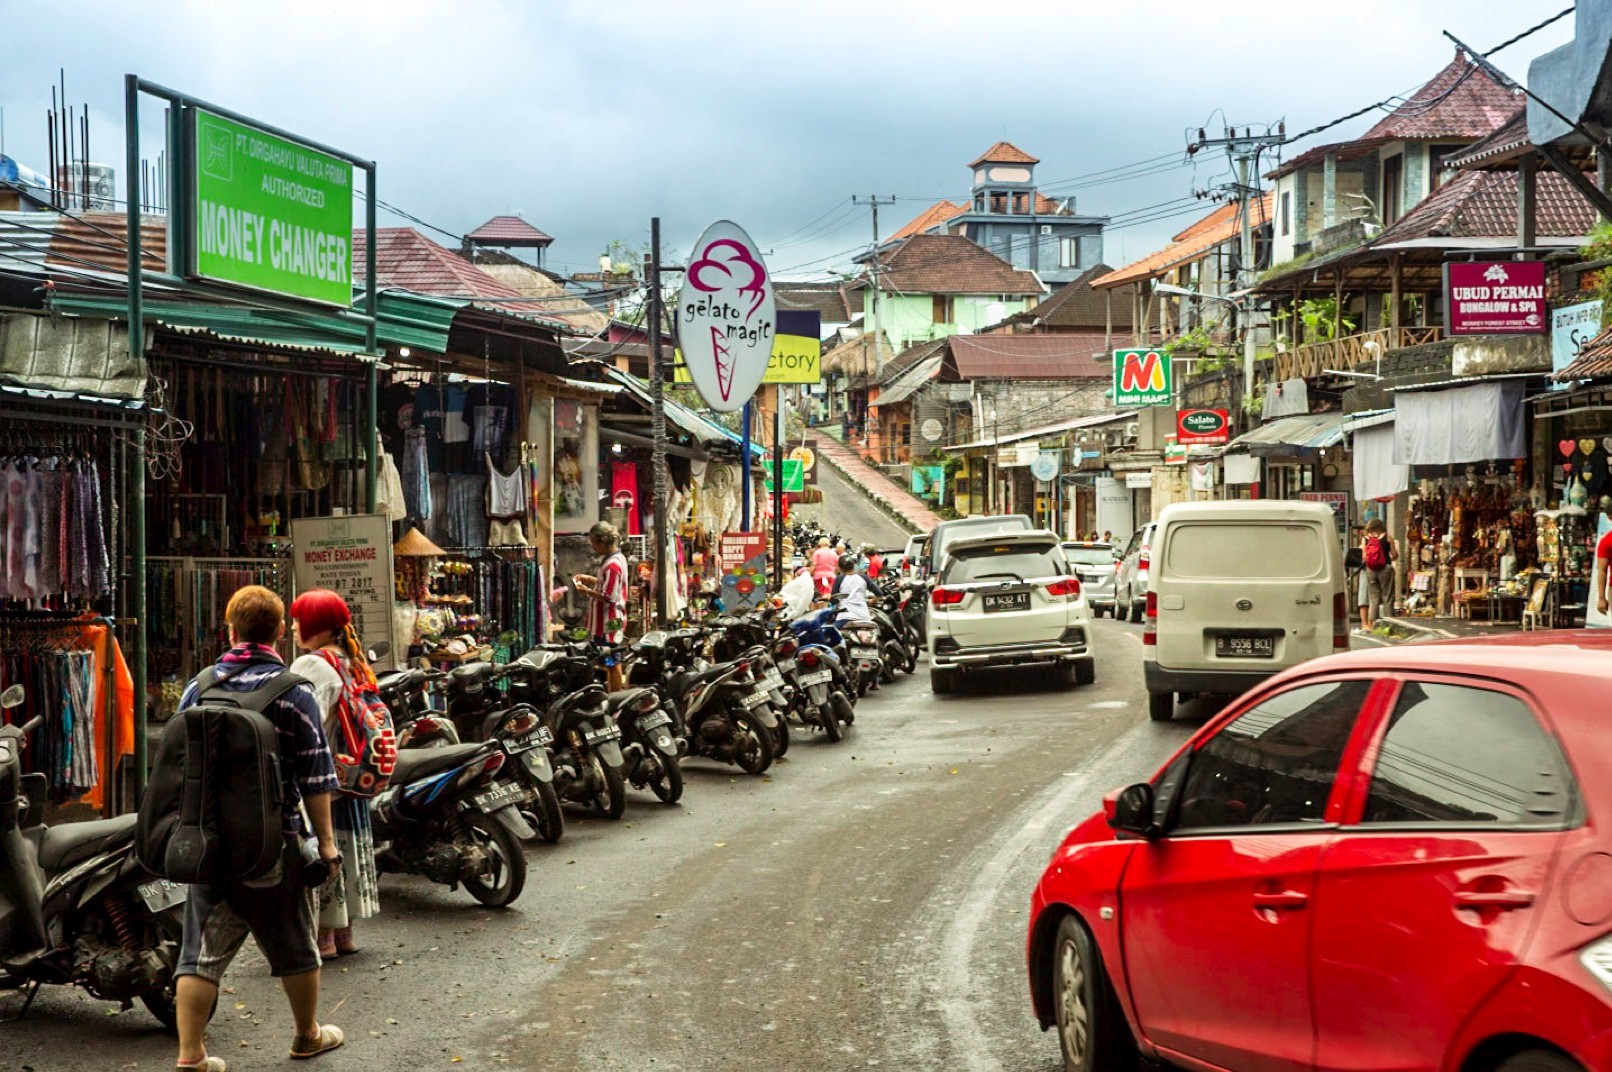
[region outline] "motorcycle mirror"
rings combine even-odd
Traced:
[[[7,709],[16,708],[24,702],[26,695],[24,687],[20,684],[14,684],[0,693],[0,708]]]
[[[391,646],[389,642],[383,640],[377,642],[369,647],[367,654],[368,659],[372,662],[379,661],[387,657],[391,650]]]

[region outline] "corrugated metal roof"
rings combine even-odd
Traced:
[[[1396,413],[1396,409],[1384,409],[1357,413],[1341,425],[1340,431],[1345,434],[1394,422]]]
[[[1112,377],[1112,360],[1106,352],[1102,334],[1083,335],[1070,333],[1045,335],[953,335],[946,339],[952,365],[960,379],[1097,379]]]
[[[935,353],[921,360],[915,365],[905,370],[880,391],[879,396],[870,405],[876,408],[895,405],[903,402],[935,378],[941,367],[944,357],[944,353]]]
[[[739,435],[668,397],[663,397],[663,403],[667,419],[702,445],[721,444],[739,445],[743,440]],[[647,409],[653,406],[653,397],[649,385],[642,380],[613,366],[600,364],[599,368],[604,376],[622,387]],[[752,453],[765,457],[766,449],[752,442]]]
[[[1323,413],[1286,417],[1268,423],[1236,438],[1226,447],[1229,452],[1239,447],[1254,448],[1249,453],[1272,452],[1271,448],[1295,448],[1305,450],[1317,450],[1340,445],[1343,437],[1342,428],[1346,415],[1339,410]]]
[[[1028,439],[1060,434],[1070,431],[1113,423],[1135,417],[1137,411],[1118,411],[1109,413],[1088,416],[981,440],[946,449],[953,452],[1018,442]]]

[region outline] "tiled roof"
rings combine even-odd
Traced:
[[[546,246],[555,241],[552,237],[534,227],[519,216],[503,215],[494,217],[467,235],[472,243],[493,246]]]
[[[1084,272],[1073,281],[1063,286],[1032,308],[1008,319],[1014,322],[1031,322],[1048,327],[1107,328],[1108,304],[1105,294],[1092,289],[1092,281],[1114,271],[1109,265],[1100,264]],[[1126,301],[1113,302],[1113,325],[1116,330],[1130,330],[1132,315],[1131,303]]]
[[[955,203],[949,200],[942,200],[920,214],[890,236],[887,241],[894,241],[925,233],[959,215],[967,210],[967,205]]]
[[[1320,165],[1328,154],[1335,154],[1339,162],[1357,159],[1383,143],[1387,139],[1374,139],[1369,141],[1359,140],[1352,142],[1331,143],[1315,146],[1284,162],[1264,176],[1269,179],[1275,179],[1302,169]]]
[[[567,314],[552,313],[547,307],[553,300],[529,299],[517,288],[496,278],[410,227],[376,229],[377,285],[407,290],[420,294],[469,300],[477,305],[519,315],[537,316],[560,322],[562,327],[572,326]],[[355,280],[361,278],[366,269],[365,231],[354,230],[353,271]]]
[[[823,324],[848,324],[862,311],[862,295],[860,291],[848,292],[843,285],[836,283],[807,283],[775,281],[774,288],[777,307],[782,310],[817,311]]]
[[[1469,146],[1458,155],[1446,158],[1443,162],[1444,166],[1450,168],[1482,167],[1489,163],[1510,157],[1519,150],[1530,147],[1525,107],[1519,104],[1513,117],[1488,136]]]
[[[1612,378],[1612,328],[1609,328],[1584,346],[1577,357],[1570,364],[1554,375],[1554,379],[1561,382]]]
[[[946,340],[949,356],[947,364],[958,380],[989,379],[1100,379],[1112,376],[1112,363],[1106,358],[1104,333],[1089,334],[1037,335],[953,335]]]
[[[1158,277],[1177,265],[1190,261],[1216,246],[1237,236],[1240,232],[1239,202],[1230,202],[1219,207],[1175,236],[1172,244],[1138,261],[1092,280],[1091,287],[1102,289]],[[1273,194],[1268,191],[1261,201],[1251,205],[1255,223],[1269,219]]]
[[[888,383],[927,357],[943,350],[945,346],[945,338],[932,340],[914,343],[886,362],[883,382]]]
[[[909,237],[893,249],[879,252],[881,290],[923,294],[995,294],[1023,296],[1042,294],[1045,289],[1033,272],[1019,270],[964,236],[919,234]]]
[[[1038,164],[1039,160],[1006,141],[998,141],[968,166],[975,167],[983,163],[999,163],[1033,165]]]
[[[1489,238],[1513,236],[1516,232],[1517,173],[1513,172],[1467,171],[1450,180],[1375,238],[1370,245],[1375,248],[1390,247],[1398,243],[1427,238]],[[1539,172],[1536,185],[1537,235],[1541,237],[1578,237],[1587,235],[1597,219],[1595,209],[1560,175],[1552,171]]]
[[[1501,84],[1483,68],[1469,62],[1458,52],[1454,59],[1431,80],[1364,134],[1361,140],[1461,138],[1475,140],[1485,137],[1511,119],[1519,101],[1518,95]]]

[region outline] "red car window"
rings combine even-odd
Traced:
[[[1324,823],[1335,783],[1372,683],[1362,678],[1302,685],[1267,696],[1201,744],[1192,756],[1179,796],[1180,804],[1172,832],[1256,825]]]
[[[1361,822],[1367,824],[1500,824],[1516,826],[1561,827],[1576,809],[1572,777],[1556,744],[1522,698],[1495,689],[1429,681],[1405,681],[1378,749]]]

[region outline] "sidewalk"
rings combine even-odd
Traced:
[[[1379,618],[1379,625],[1386,624],[1392,629],[1392,636],[1373,636],[1384,643],[1397,643],[1457,639],[1472,639],[1517,633],[1521,629],[1517,623],[1492,624],[1481,621],[1451,618],[1393,617],[1386,616]]]
[[[819,456],[843,474],[887,514],[918,533],[927,533],[942,521],[925,503],[860,458],[856,452],[831,435],[824,435],[817,440]]]

